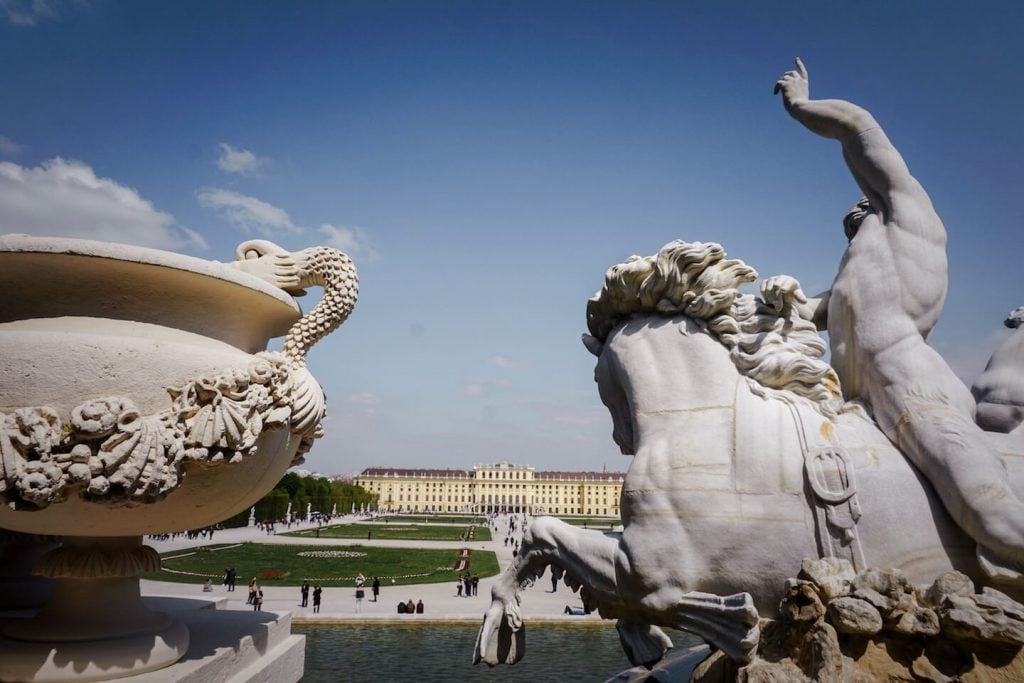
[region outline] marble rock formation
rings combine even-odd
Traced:
[[[789,581],[776,618],[763,621],[757,655],[748,664],[737,666],[721,653],[714,653],[692,671],[690,680],[708,683],[723,681],[816,681],[822,683],[883,680],[898,681],[952,681],[1015,680],[1024,674],[1024,606],[1000,592],[986,586],[979,594],[970,578],[958,572],[945,573],[926,586],[913,586],[902,572],[871,568],[855,574],[852,565],[843,560],[804,560],[799,575]]]

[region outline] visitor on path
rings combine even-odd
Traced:
[[[463,576],[464,590],[464,597],[470,597],[472,593],[472,578],[468,572]]]
[[[256,582],[256,578],[255,576],[249,581],[248,588],[247,604],[253,604],[255,599]]]
[[[304,581],[300,589],[301,599],[301,604],[300,606],[304,608],[308,606],[309,593],[310,589],[308,581]]]
[[[462,597],[463,587],[463,581],[461,575],[457,580],[457,597]]]
[[[402,602],[399,602],[397,608],[397,613],[402,614],[408,613],[407,612],[407,610],[406,603]]]
[[[551,580],[552,588],[551,592],[553,593],[557,592],[558,583],[564,574],[564,570],[562,568],[555,565],[551,565]]]
[[[320,611],[322,590],[319,585],[314,588],[313,593],[313,613],[319,613]]]
[[[473,574],[471,580],[472,595],[475,596],[478,594],[478,590],[479,578],[477,575]]]
[[[423,614],[424,612],[424,604],[421,599],[417,601],[416,608],[415,610],[416,614]]]
[[[262,611],[262,608],[264,597],[261,587],[257,586],[254,595],[255,595],[253,604],[254,606],[254,611]]]
[[[234,567],[230,567],[227,572],[228,588],[228,592],[234,592],[235,590],[237,579],[237,572]]]
[[[355,613],[361,613],[361,607],[365,594],[364,590],[361,586],[356,588],[355,592],[356,606]]]
[[[207,580],[203,583],[202,591],[205,592],[212,592],[213,590],[211,581],[209,579],[205,579]]]
[[[355,578],[355,584],[357,588],[362,588],[365,582],[365,577],[360,571]]]
[[[380,581],[378,576],[374,576],[371,586],[372,590],[373,600],[376,603],[378,600],[380,589]]]
[[[416,612],[416,606],[412,599],[409,599],[406,605],[406,612],[411,614]]]

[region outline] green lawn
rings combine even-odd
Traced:
[[[592,528],[602,530],[608,530],[623,523],[618,518],[600,517],[563,517],[555,515],[557,518],[571,525]]]
[[[461,535],[467,533],[469,526],[430,525],[390,522],[386,524],[375,524],[359,523],[343,525],[338,525],[287,533],[283,535],[311,538],[329,538],[366,539],[391,540],[426,540],[459,541]],[[473,538],[465,542],[491,541],[492,537],[489,528],[485,525],[476,527]]]
[[[469,524],[486,525],[486,518],[474,515],[439,515],[425,514],[415,515],[403,514],[405,515],[383,516],[377,519],[378,523],[384,523],[385,519],[389,523],[410,523],[433,524],[463,524],[468,526]]]
[[[226,567],[236,567],[240,590],[254,575],[263,586],[298,586],[305,580],[329,586],[351,585],[356,574],[361,571],[370,581],[376,574],[385,585],[405,585],[454,581],[458,573],[453,570],[459,558],[457,550],[390,548],[354,545],[346,546],[307,546],[276,544],[245,543],[236,545],[216,545],[161,554],[163,567],[161,571],[144,577],[153,580],[200,584],[207,577],[217,583],[221,582]],[[468,570],[482,578],[498,574],[498,565],[494,552],[472,550]],[[330,554],[345,553],[360,554],[356,557],[321,557],[300,555],[309,552]]]

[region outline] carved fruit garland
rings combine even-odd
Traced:
[[[322,389],[306,368],[305,355],[314,344],[342,324],[355,305],[359,282],[353,262],[339,250],[318,246],[292,254],[264,240],[241,244],[235,266],[299,296],[305,286],[322,286],[325,293],[316,306],[287,332],[283,352],[256,353],[247,366],[200,377],[177,387],[168,387],[172,406],[154,415],[143,416],[128,397],[110,397],[92,400],[75,407],[66,423],[55,409],[46,406],[23,408],[0,414],[0,501],[16,509],[40,509],[76,493],[87,499],[116,504],[156,503],[179,485],[185,461],[208,464],[234,463],[256,454],[258,437],[265,431],[286,427],[302,439],[293,464],[299,464],[315,439],[321,436],[326,401]]]

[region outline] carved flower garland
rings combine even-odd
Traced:
[[[67,423],[50,407],[23,408],[0,414],[0,502],[19,508],[43,508],[76,492],[88,499],[117,503],[156,502],[179,486],[184,462],[234,463],[256,454],[258,437],[266,430],[274,430],[289,425],[303,437],[297,460],[320,433],[319,423],[323,416],[322,390],[307,372],[298,372],[292,361],[279,352],[258,353],[245,369],[233,368],[214,375],[200,377],[180,387],[170,387],[171,407],[155,415],[143,416],[129,398],[111,397],[89,401],[74,408]],[[319,399],[313,409],[313,426],[309,426],[311,396]],[[301,416],[302,429],[296,429],[295,416]]]

